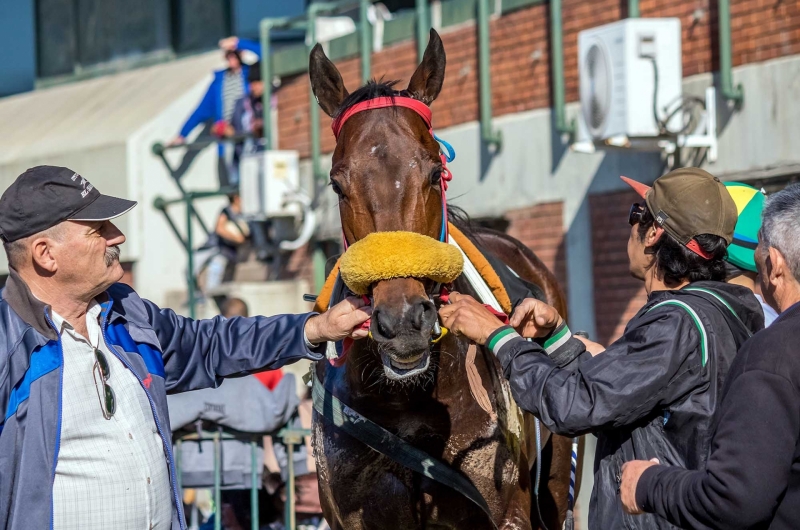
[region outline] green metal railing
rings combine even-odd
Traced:
[[[502,134],[498,131],[494,130],[492,126],[492,102],[490,44],[490,0],[478,0],[478,39],[480,118],[481,139],[490,147],[496,150],[500,150],[502,143]]]
[[[744,100],[744,92],[742,84],[733,87],[732,64],[731,35],[730,4],[730,0],[719,0],[718,4],[719,18],[719,45],[720,67],[720,80],[722,96],[726,99],[734,101],[737,105],[741,105]]]
[[[184,248],[187,254],[187,271],[186,269],[188,295],[187,302],[189,315],[192,319],[196,318],[196,296],[197,288],[194,267],[194,250],[195,241],[193,224],[196,220],[202,227],[205,236],[209,233],[204,223],[194,207],[194,200],[225,196],[236,191],[232,189],[222,189],[211,191],[186,191],[181,188],[183,197],[169,200],[159,196],[154,199],[153,207],[162,212],[169,226]],[[169,207],[176,204],[181,204],[185,205],[186,225],[185,235],[182,235],[169,212]]]
[[[552,69],[552,92],[555,117],[554,124],[557,132],[573,135],[575,131],[574,121],[568,123],[566,117],[565,86],[563,58],[563,36],[562,13],[562,0],[551,0],[550,6]]]
[[[182,499],[182,446],[184,442],[194,442],[213,441],[213,494],[215,514],[214,521],[214,530],[221,530],[222,519],[221,515],[222,465],[222,440],[236,440],[250,445],[251,451],[251,530],[259,530],[259,522],[258,491],[260,487],[258,479],[258,471],[262,464],[258,459],[258,448],[260,440],[266,434],[251,434],[231,432],[220,428],[215,431],[202,431],[198,433],[186,433],[176,438],[175,460],[177,488]],[[295,530],[296,526],[295,505],[295,480],[293,455],[295,447],[304,443],[303,438],[310,435],[310,430],[283,428],[275,436],[283,441],[287,450],[287,466],[286,501],[284,515],[284,525],[287,530]]]
[[[640,11],[639,0],[628,0],[628,18],[640,18]]]
[[[417,52],[417,59],[419,63],[422,59],[428,42],[428,37],[431,24],[430,23],[428,0],[416,0],[416,30]]]

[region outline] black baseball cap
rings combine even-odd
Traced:
[[[32,235],[52,227],[66,220],[81,221],[105,221],[121,216],[136,206],[136,202],[101,194],[95,187],[79,174],[65,167],[45,166],[37,166],[23,172],[0,197],[0,238],[6,242],[12,242]]]

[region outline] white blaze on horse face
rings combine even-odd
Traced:
[[[400,181],[395,181],[395,187],[396,189],[400,189]]]
[[[380,144],[375,144],[377,145],[372,146],[370,150],[370,154],[373,155],[375,155],[376,151],[382,147]]]

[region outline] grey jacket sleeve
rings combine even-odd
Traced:
[[[295,315],[281,315],[270,317],[238,317],[227,319],[220,317],[204,320],[194,320],[178,315],[170,309],[161,309],[151,302],[144,300],[149,320],[162,347],[167,393],[174,393],[219,386],[223,378],[269,369],[275,369],[302,359],[321,360],[324,356],[325,343],[313,350],[309,349],[305,341],[304,332],[305,323],[314,313]]]
[[[581,356],[578,362],[559,363],[566,367],[561,369],[548,354],[548,345],[527,341],[516,335],[494,350],[500,361],[514,397],[520,407],[536,415],[552,432],[570,436],[628,425],[686,394],[702,382],[702,364],[699,349],[699,334],[686,311],[672,307],[662,307],[640,316],[621,338],[596,357]],[[573,339],[561,337],[565,347]]]

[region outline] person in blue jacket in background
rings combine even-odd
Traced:
[[[241,52],[245,50],[253,53],[260,58],[261,52],[259,43],[233,37],[220,40],[219,45],[225,53],[227,68],[215,71],[213,79],[201,101],[186,121],[177,136],[169,144],[173,146],[184,144],[187,138],[198,125],[213,122],[211,133],[221,138],[225,136],[225,132],[231,121],[236,101],[248,94],[248,78],[249,66],[242,62]],[[218,146],[220,177],[220,186],[238,186],[238,172],[233,160],[233,148],[220,141]]]

